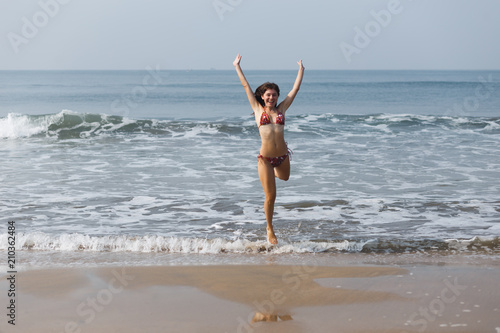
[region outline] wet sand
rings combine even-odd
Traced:
[[[335,266],[297,265],[264,265],[170,266],[84,268],[34,270],[17,273],[16,326],[9,325],[5,315],[0,325],[0,332],[35,332],[40,333],[81,332],[352,332],[500,332],[500,291],[498,287],[499,267],[495,265],[490,267],[469,265],[349,265]],[[3,277],[0,287],[7,291],[7,282]],[[7,305],[6,293],[2,293],[2,303]]]

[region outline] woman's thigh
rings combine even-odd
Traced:
[[[265,193],[267,197],[276,195],[276,187],[274,169],[269,162],[259,157],[258,162],[258,171],[260,180]]]
[[[290,163],[290,158],[288,155],[285,159],[278,167],[274,168],[274,173],[277,178],[287,181],[289,179],[290,173],[290,168],[291,170]]]

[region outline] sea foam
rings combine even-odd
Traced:
[[[454,239],[440,240],[436,239],[408,240],[390,240],[376,239],[365,241],[344,240],[336,241],[298,241],[294,242],[282,241],[277,245],[272,245],[263,240],[252,241],[247,239],[240,239],[230,240],[222,238],[172,237],[153,235],[138,236],[124,235],[115,235],[93,236],[77,233],[52,235],[40,232],[22,233],[17,234],[16,250],[21,251],[79,251],[102,252],[174,253],[197,254],[244,253],[318,253],[333,252],[398,253],[443,251],[456,252],[465,252],[496,253],[500,252],[500,242],[499,237],[474,237],[470,239]],[[0,234],[0,250],[8,250],[8,233]]]

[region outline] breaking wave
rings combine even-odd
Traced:
[[[223,134],[236,134],[250,130],[255,127],[253,121],[237,119],[237,123],[221,120],[212,122],[208,121],[176,120],[158,120],[154,119],[134,120],[126,117],[103,114],[89,114],[79,113],[68,110],[64,110],[56,114],[42,115],[26,115],[11,113],[0,119],[0,139],[10,139],[34,137],[51,137],[63,139],[85,138],[114,133],[145,133],[153,135],[168,135],[175,136],[193,132],[206,135]],[[313,131],[324,127],[323,122],[327,122],[334,130],[347,124],[368,126],[377,129],[382,128],[386,131],[412,130],[416,128],[421,129],[432,127],[440,127],[446,129],[472,130],[490,133],[500,133],[500,118],[435,116],[384,114],[359,116],[325,114],[321,115],[293,115],[288,118],[295,123],[289,131]]]
[[[172,237],[151,235],[143,236],[91,236],[77,233],[69,234],[52,235],[41,232],[33,233],[19,233],[16,238],[16,249],[22,251],[82,251],[105,252],[177,253],[190,254],[250,253],[328,253],[342,252],[365,253],[411,253],[415,252],[468,253],[500,253],[500,237],[476,237],[460,240],[456,239],[440,240],[425,239],[421,240],[409,240],[385,239],[358,241],[354,240],[282,242],[276,246],[271,245],[265,241],[254,241],[243,239],[229,240],[221,238],[207,239],[200,238]],[[8,233],[0,234],[0,250],[8,250]]]

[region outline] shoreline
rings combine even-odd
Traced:
[[[17,277],[17,311],[15,328],[7,324],[6,316],[0,324],[0,331],[47,332],[296,332],[330,332],[334,326],[337,332],[494,332],[500,328],[500,292],[497,287],[497,278],[500,274],[500,267],[497,263],[477,265],[456,262],[452,264],[420,263],[399,261],[393,256],[384,263],[359,264],[359,257],[325,256],[325,258],[294,261],[305,263],[301,265],[285,264],[287,258],[264,264],[202,265],[112,266],[39,269],[18,272]],[[0,286],[5,290],[6,279],[2,279]],[[2,304],[8,301],[2,296]]]
[[[108,251],[100,251],[18,250],[16,268],[21,272],[35,270],[84,267],[91,268],[109,267],[194,266],[219,265],[266,265],[270,264],[283,265],[290,265],[305,264],[321,266],[342,266],[385,265],[403,267],[415,265],[424,266],[463,266],[486,267],[500,267],[500,254],[495,253],[443,252],[375,253],[348,252],[324,253],[275,253],[271,252],[249,253],[184,253],[150,252]],[[6,265],[0,272],[0,277],[8,270]],[[6,251],[0,250],[0,254],[8,255]]]

